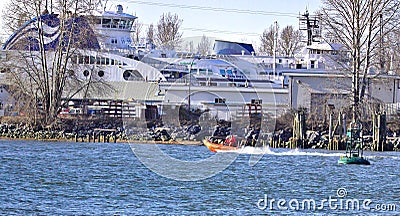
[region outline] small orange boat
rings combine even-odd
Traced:
[[[240,148],[236,146],[222,145],[224,144],[214,143],[212,142],[208,139],[204,139],[203,142],[204,144],[210,151],[215,152],[232,151],[239,150]]]

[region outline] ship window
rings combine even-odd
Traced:
[[[100,70],[99,72],[98,70],[98,75],[99,77],[103,77],[105,73],[104,71]]]
[[[199,73],[202,74],[207,74],[207,69],[199,69]]]
[[[140,79],[142,80],[143,78],[141,74],[136,70],[126,70],[125,72],[124,70],[123,77],[126,80],[136,80]]]
[[[111,44],[117,44],[117,39],[113,38],[111,40]]]
[[[110,28],[111,20],[112,19],[103,19],[102,22],[102,27],[105,28]]]
[[[121,19],[113,19],[112,26],[112,28],[118,28],[118,24],[120,20]]]
[[[105,57],[101,57],[100,64],[101,65],[105,65],[106,63],[106,58]]]
[[[251,104],[262,104],[262,99],[251,99]]]
[[[72,57],[71,55],[71,62],[75,64],[78,63],[78,56],[77,55],[73,55]]]
[[[128,22],[127,29],[131,29],[133,25],[133,21],[132,20]]]
[[[105,64],[108,65],[110,64],[110,59],[108,58],[105,59]]]
[[[90,64],[95,64],[96,62],[96,58],[94,56],[90,56]]]
[[[215,103],[218,104],[225,104],[226,103],[226,99],[224,98],[215,98]]]
[[[84,62],[85,64],[89,64],[89,60],[90,60],[89,56],[84,56]]]
[[[111,65],[115,65],[115,60],[113,59],[111,59]]]
[[[131,75],[130,71],[124,71],[123,76],[123,77],[125,80],[129,80],[129,79]]]
[[[224,69],[220,69],[220,74],[223,76],[225,76],[226,73]]]
[[[126,22],[128,21],[124,20],[120,20],[119,24],[119,28],[122,29],[126,28]]]
[[[83,56],[78,56],[78,64],[82,64],[85,62],[83,60]]]
[[[311,60],[313,61],[310,61],[311,64],[311,68],[315,68],[315,61]]]

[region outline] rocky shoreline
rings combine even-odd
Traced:
[[[63,124],[66,126],[51,128],[32,127],[22,123],[0,123],[0,138],[14,140],[29,140],[52,141],[88,142],[90,141],[94,141],[94,135],[98,136],[96,142],[140,143],[151,144],[171,144],[194,145],[202,145],[201,140],[197,134],[201,129],[196,129],[193,132],[193,127],[164,127],[148,129],[146,128],[134,127],[124,128],[119,122],[113,123],[98,123],[98,122],[84,125],[74,124]],[[112,129],[112,132],[105,133],[100,136],[101,130],[105,129]]]
[[[97,142],[139,143],[148,144],[170,144],[193,145],[202,145],[202,140],[205,136],[209,136],[209,132],[211,128],[202,129],[199,125],[181,126],[167,126],[147,128],[131,126],[126,127],[120,122],[109,123],[109,121],[99,122],[92,122],[89,124],[78,124],[66,121],[60,126],[49,129],[49,128],[32,127],[22,123],[0,123],[0,138],[4,139],[27,140],[56,141],[87,142],[94,141],[94,134],[99,133],[95,130],[99,128],[106,129],[113,129],[113,131],[103,134],[102,138],[97,140]],[[293,147],[291,137],[291,130],[280,130],[273,134],[260,136],[259,145],[268,145],[272,147],[287,148]],[[307,135],[305,140],[300,147],[306,149],[329,149],[329,141],[327,136],[324,132],[312,131],[307,131]],[[400,151],[400,137],[390,137],[387,141],[384,151]],[[364,150],[373,150],[372,138],[368,137],[364,137],[365,143]],[[343,144],[338,150],[344,150]]]

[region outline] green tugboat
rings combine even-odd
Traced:
[[[370,162],[363,157],[363,141],[361,133],[362,129],[361,124],[358,122],[351,122],[350,127],[347,131],[347,135],[348,139],[346,145],[346,152],[345,156],[341,156],[339,160],[338,161],[339,164],[353,164],[370,165]]]

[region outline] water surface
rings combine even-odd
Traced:
[[[331,214],[346,215],[355,214],[400,215],[400,186],[399,182],[400,172],[400,153],[392,152],[366,152],[372,166],[338,165],[337,161],[341,152],[315,150],[264,149],[258,152],[251,151],[244,154],[231,153],[236,159],[225,169],[210,177],[195,181],[179,181],[161,176],[144,166],[138,157],[133,153],[132,149],[152,149],[146,145],[87,143],[42,142],[26,141],[0,141],[0,214],[80,215],[84,214],[119,215],[167,214],[182,215],[227,214],[239,215],[270,214],[318,214],[322,215]],[[396,206],[395,210],[385,211],[358,209],[333,209],[326,203],[322,204],[323,209],[291,209],[289,202],[313,200],[318,204],[329,197],[347,200],[371,200],[369,207],[374,208],[378,205]],[[168,156],[183,161],[203,161],[215,155],[202,146],[158,145],[159,149]],[[215,164],[206,164],[209,169],[200,168],[189,170],[194,176],[198,176],[211,169]],[[182,172],[186,167],[168,166],[168,172]],[[287,204],[278,208],[276,201],[269,206],[271,199],[284,200]],[[157,161],[159,157],[152,151],[148,151],[148,157]],[[338,191],[347,193],[342,198],[338,197]]]

